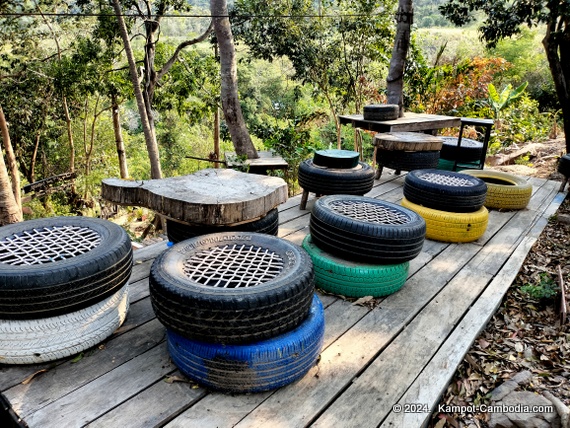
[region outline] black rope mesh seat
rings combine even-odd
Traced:
[[[302,249],[287,241],[270,235],[248,232],[226,232],[196,237],[176,244],[157,258],[153,264],[150,276],[150,294],[153,307],[159,320],[169,329],[187,338],[219,343],[247,343],[271,337],[294,328],[307,316],[314,291],[314,275],[311,259]]]
[[[416,257],[421,250],[425,236],[425,222],[421,217],[412,211],[392,203],[367,197],[343,195],[332,195],[321,198],[315,203],[310,220],[310,230],[313,241],[321,249],[337,256],[352,260],[391,264],[402,263]]]
[[[43,318],[68,312],[89,306],[104,299],[126,285],[132,271],[132,251],[130,239],[126,233],[120,226],[105,220],[82,217],[56,217],[26,221],[0,228],[0,318],[15,319]]]
[[[483,180],[470,175],[456,172],[432,169],[410,171],[406,176],[403,191],[405,197],[411,202],[425,207],[448,212],[456,212],[460,213],[477,211],[483,206],[487,193],[487,186]]]

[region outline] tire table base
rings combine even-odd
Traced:
[[[314,244],[309,233],[304,240],[302,245],[312,258],[315,271],[315,281],[317,287],[327,292],[348,297],[362,297],[366,296],[379,297],[386,296],[399,290],[404,284],[407,279],[409,268],[409,262],[391,265],[374,265],[347,261],[323,251]]]
[[[384,166],[395,170],[398,175],[402,171],[412,171],[418,169],[424,169],[437,168],[440,152],[438,151],[418,151],[386,150],[378,149],[376,153],[376,159],[378,166],[376,174],[376,179],[380,179]]]

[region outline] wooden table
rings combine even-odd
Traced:
[[[132,181],[116,179],[105,179],[102,183],[102,197],[114,203],[122,205],[147,207],[166,217],[186,223],[210,225],[231,225],[258,219],[264,216],[271,210],[288,199],[287,185],[282,178],[245,173],[229,169],[205,169],[193,174],[184,176],[142,181]]]
[[[244,166],[248,168],[248,173],[266,175],[268,170],[283,170],[286,175],[289,164],[280,156],[271,151],[258,151],[259,158],[245,160],[242,164],[237,157],[235,152],[225,152],[226,164],[228,168],[234,168],[241,169],[240,167]]]
[[[429,114],[405,112],[403,117],[394,120],[382,121],[376,121],[364,120],[363,115],[359,114],[351,115],[338,115],[341,124],[350,124],[355,128],[359,128],[379,132],[428,132],[446,128],[455,128],[460,126],[462,118],[458,117]]]

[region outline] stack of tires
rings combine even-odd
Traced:
[[[310,221],[310,233],[303,242],[303,246],[313,260],[316,285],[324,291],[349,297],[362,297],[367,296],[378,297],[392,294],[403,286],[408,276],[409,262],[419,254],[422,248],[426,231],[425,221],[413,211],[385,201],[360,196],[340,195],[330,195],[318,200],[313,209]]]
[[[453,171],[457,163],[457,170],[471,168],[477,168],[480,166],[480,162],[483,152],[484,144],[478,141],[466,138],[461,138],[461,145],[458,144],[459,139],[456,137],[441,137],[443,141],[437,168],[441,170],[446,170]]]
[[[361,155],[357,152],[344,150],[322,150],[316,152],[313,159],[304,160],[299,166],[298,177],[299,184],[304,192],[301,209],[305,209],[306,200],[309,192],[313,192],[317,195],[331,195],[336,194],[363,195],[373,189],[375,172],[371,166],[359,160]]]
[[[489,215],[487,209],[483,206],[487,192],[487,185],[481,179],[466,174],[449,171],[443,171],[435,169],[410,171],[406,176],[403,191],[404,195],[402,206],[409,208],[424,218],[427,227],[426,238],[446,242],[470,242],[479,239],[484,233],[487,227]]]
[[[174,245],[155,260],[150,273],[150,297],[157,318],[166,327],[169,353],[173,361],[183,374],[200,384],[215,390],[244,393],[271,390],[288,384],[302,377],[315,363],[322,347],[324,332],[324,319],[322,303],[314,293],[314,274],[311,260],[302,249],[282,239],[268,235],[248,232],[227,232],[193,238]]]
[[[128,295],[128,282],[132,269],[132,249],[129,237],[121,227],[105,220],[80,217],[58,217],[28,221],[0,227],[0,364],[24,364],[46,362],[76,354],[99,343],[112,334],[125,320],[129,306]]]

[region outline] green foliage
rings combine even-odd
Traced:
[[[527,95],[523,94],[516,104],[509,107],[503,111],[500,121],[496,122],[491,139],[490,148],[490,152],[494,152],[498,150],[502,147],[506,147],[511,145],[524,143],[529,141],[538,142],[546,140],[551,128],[551,115],[539,112],[538,102],[529,98]]]
[[[537,284],[526,284],[520,287],[520,291],[535,300],[550,300],[556,297],[559,288],[555,281],[552,279],[548,273],[545,272],[540,274]]]
[[[510,105],[515,101],[520,98],[528,85],[528,82],[525,82],[515,89],[509,84],[504,88],[500,94],[499,94],[494,85],[491,82],[488,87],[489,97],[489,102],[494,113],[495,119],[499,119],[501,111]]]
[[[286,121],[284,126],[271,127],[266,130],[267,137],[263,141],[266,148],[273,150],[287,161],[289,165],[288,174],[284,177],[287,181],[289,189],[289,194],[294,195],[297,191],[298,168],[301,162],[309,157],[318,148],[318,142],[311,138],[311,134],[310,125],[322,119],[324,114],[320,112],[303,117],[296,118]]]

